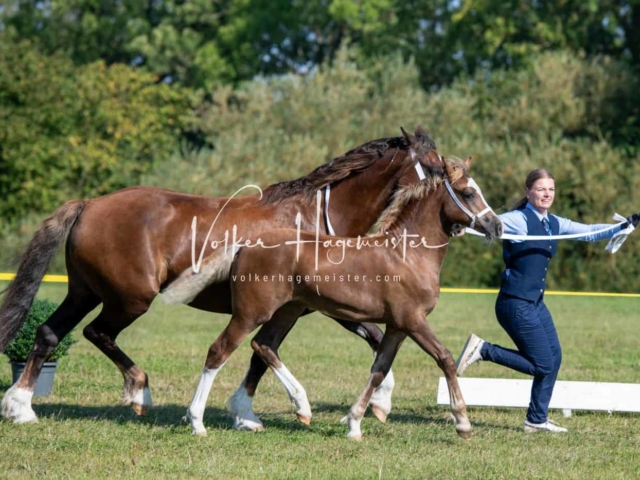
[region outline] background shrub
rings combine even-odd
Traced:
[[[14,340],[5,349],[4,353],[11,361],[24,362],[28,359],[35,342],[37,330],[53,313],[58,308],[58,304],[45,300],[36,299],[33,304],[29,312],[27,320],[22,326]],[[69,349],[76,341],[69,334],[60,341],[49,357],[47,361],[52,362],[59,360],[62,356],[66,355]]]

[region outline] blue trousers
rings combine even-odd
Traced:
[[[486,342],[481,351],[482,359],[505,366],[517,371],[534,377],[529,408],[527,414],[527,420],[534,423],[544,423],[548,417],[548,407],[561,363],[562,353],[554,323],[550,313],[542,300],[532,302],[500,293],[495,306],[496,315],[500,324],[513,341],[518,350],[509,349]]]

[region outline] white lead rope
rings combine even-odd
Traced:
[[[607,232],[616,228],[627,220],[616,212],[613,216],[614,220],[618,220],[619,223],[598,231],[576,234],[532,236],[524,235],[503,234],[500,238],[504,240],[547,240],[578,239]],[[476,215],[471,212],[459,201],[447,179],[445,177],[445,185],[451,196],[460,209],[471,218],[471,226],[466,228],[466,232],[476,236],[486,236],[474,230],[476,219],[480,218],[492,210],[488,203],[484,198],[480,189],[473,179],[469,179],[468,185],[476,189],[483,201],[488,206]],[[635,229],[633,225],[629,223],[628,227],[620,231],[613,235],[605,249],[613,254],[617,252],[627,238]],[[331,224],[329,216],[330,184],[325,187],[325,204],[324,213],[325,221],[328,233],[332,236],[336,236],[335,232]],[[419,162],[415,162],[415,169],[421,182],[426,178],[425,174]]]
[[[583,238],[607,232],[619,227],[622,224],[627,220],[616,212],[613,216],[614,220],[620,221],[620,223],[611,226],[597,231],[573,234],[555,235],[533,235],[531,236],[525,235],[503,234],[500,238],[504,240],[550,240],[573,239]],[[609,243],[605,249],[613,254],[620,248],[630,233],[634,231],[633,225],[629,223],[628,227],[618,232],[611,238]],[[485,235],[472,229],[467,227],[465,231],[471,234],[484,237]]]

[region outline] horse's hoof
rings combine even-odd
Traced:
[[[31,415],[20,418],[13,419],[13,423],[16,424],[38,423],[39,421],[34,412],[33,415]]]
[[[309,426],[311,422],[311,418],[300,414],[296,414],[298,420],[302,423],[308,426]]]
[[[33,423],[37,423],[38,419],[31,406],[31,400],[34,392],[13,385],[6,393],[0,405],[2,417],[16,424]]]
[[[132,404],[132,408],[137,415],[140,416],[147,416],[149,412],[149,407],[144,405]]]
[[[354,441],[358,441],[358,442],[362,441],[362,434],[353,434],[353,436],[350,432],[347,436],[347,438]]]
[[[266,430],[261,422],[260,423],[252,421],[245,421],[240,422],[236,422],[233,428],[239,431],[243,431],[260,432]]]
[[[192,435],[195,436],[205,437],[207,436],[207,432],[206,429],[201,429],[203,430],[197,429],[199,430],[194,429],[192,432]]]
[[[471,430],[464,430],[466,431],[460,430],[456,430],[457,434],[462,438],[466,440],[468,440],[470,439],[472,434]]]
[[[376,406],[371,406],[371,410],[374,416],[382,423],[386,423],[388,414],[383,410]]]

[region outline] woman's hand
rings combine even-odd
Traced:
[[[638,223],[640,223],[640,213],[636,213],[628,217],[627,218],[627,222],[635,227],[637,227]]]

